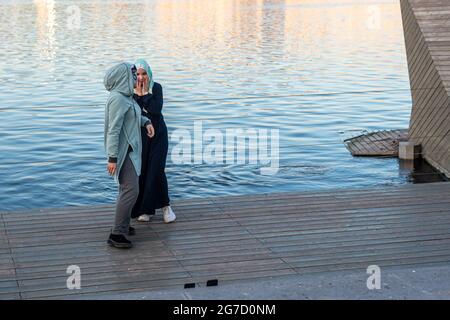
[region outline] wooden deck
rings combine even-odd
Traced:
[[[400,0],[405,43],[412,99],[412,109],[409,127],[409,140],[421,145],[422,155],[429,163],[450,177],[450,23],[450,0]]]
[[[159,214],[148,224],[136,224],[137,235],[133,237],[135,247],[129,250],[119,250],[105,245],[113,215],[111,206],[69,208],[7,213],[0,214],[0,299],[68,298],[79,295],[105,294],[168,288],[183,288],[185,283],[194,282],[202,286],[210,279],[218,279],[219,283],[247,279],[328,271],[354,269],[364,272],[368,265],[391,266],[450,262],[450,182],[435,183],[348,190],[335,190],[320,192],[284,193],[234,197],[226,197],[181,201],[173,205],[178,217],[177,223],[165,225]],[[66,267],[77,264],[81,269],[81,290],[66,289]]]
[[[399,151],[399,141],[408,141],[408,129],[399,129],[397,130],[384,130],[372,132],[354,137],[344,140],[347,149],[355,156],[383,156],[398,157]]]

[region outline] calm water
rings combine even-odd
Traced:
[[[0,1],[0,118],[0,211],[44,207],[112,203],[116,196],[117,188],[113,180],[106,175],[103,142],[104,105],[107,95],[102,83],[105,70],[118,61],[145,57],[152,66],[155,80],[163,85],[165,98],[164,113],[170,134],[179,128],[193,132],[194,121],[202,120],[203,129],[250,128],[279,129],[280,167],[276,176],[260,175],[260,165],[238,164],[176,164],[171,158],[172,144],[169,150],[167,172],[172,199],[267,192],[407,184],[414,180],[410,171],[401,169],[397,159],[353,158],[345,148],[341,140],[366,130],[406,128],[409,122],[411,103],[399,1],[238,0],[70,1]]]

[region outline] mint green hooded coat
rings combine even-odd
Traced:
[[[127,151],[130,145],[132,149],[129,155],[138,176],[141,174],[141,163],[142,141],[140,127],[148,125],[151,121],[146,117],[142,116],[140,106],[133,100],[134,84],[133,76],[131,70],[132,64],[124,62],[111,67],[106,73],[104,79],[104,86],[110,93],[105,109],[104,138],[104,143],[107,156],[110,162],[117,161],[117,169],[115,175],[115,179],[118,183],[118,177],[126,156]]]

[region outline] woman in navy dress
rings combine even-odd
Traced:
[[[164,221],[168,223],[175,221],[176,217],[170,206],[170,200],[168,192],[168,185],[165,170],[166,161],[168,150],[168,131],[162,114],[163,100],[163,93],[161,84],[153,81],[153,77],[151,69],[147,62],[142,59],[138,59],[135,64],[137,71],[137,85],[133,97],[140,107],[143,115],[149,118],[154,126],[155,136],[151,139],[147,137],[147,132],[142,129],[142,163],[141,174],[139,178],[139,195],[132,211],[132,217],[142,222],[148,222],[155,213],[155,209],[162,208]]]

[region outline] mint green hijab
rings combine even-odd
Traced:
[[[138,59],[135,61],[135,65],[137,69],[143,69],[146,71],[149,78],[149,86],[148,90],[149,94],[152,94],[152,90],[154,83],[153,78],[152,71],[148,63],[143,59]]]

